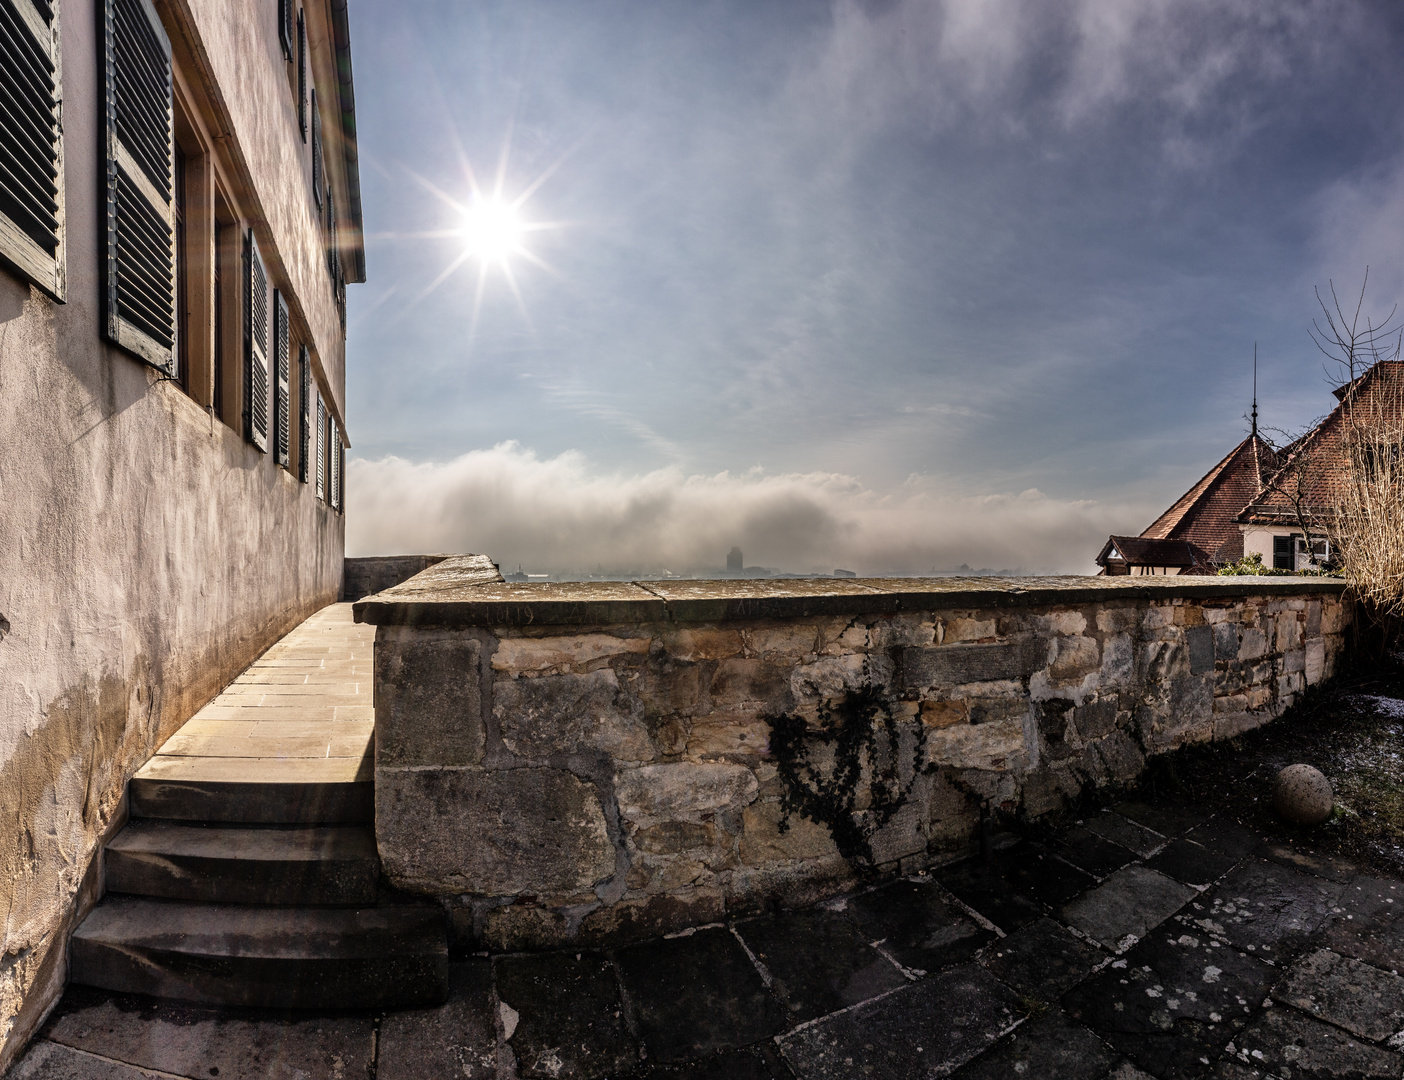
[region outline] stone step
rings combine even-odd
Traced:
[[[203,904],[109,895],[73,933],[70,949],[70,977],[72,982],[102,989],[225,1006],[326,1009],[345,1008],[369,1009],[426,1006],[445,1002],[448,992],[448,956],[443,913],[437,907],[333,908],[282,908]]]
[[[369,826],[275,827],[199,826],[152,820],[131,821],[106,847],[105,870],[107,891],[171,899],[234,904],[364,906],[376,903],[380,866],[372,830]]]
[[[131,780],[128,787],[132,817],[188,821],[277,824],[367,824],[373,821],[373,786],[371,758],[315,758],[293,759],[216,757],[181,757],[158,755],[146,763]]]

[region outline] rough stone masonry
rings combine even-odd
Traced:
[[[1275,718],[1306,687],[1332,674],[1350,614],[1341,583],[1323,579],[896,579],[506,584],[486,558],[455,557],[356,605],[357,619],[375,623],[376,833],[385,872],[395,886],[441,899],[460,940],[499,949],[629,940],[770,906],[801,904],[850,887],[858,874],[910,872],[966,848],[986,812],[1034,819],[1058,810],[1087,787],[1130,783],[1153,755],[1193,742],[1229,737]],[[877,704],[846,773],[836,727],[856,693]],[[835,842],[834,817],[797,811],[805,792],[850,818],[866,842],[861,859]],[[798,759],[778,758],[772,740],[778,717],[802,734]]]

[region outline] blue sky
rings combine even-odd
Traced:
[[[970,564],[1084,570],[1108,531],[1137,531],[1244,435],[1256,338],[1263,422],[1295,429],[1325,411],[1330,397],[1308,334],[1315,283],[1355,287],[1371,265],[1370,307],[1386,311],[1404,292],[1404,76],[1397,61],[1404,19],[1390,3],[1127,0],[871,0],[867,2],[360,2],[351,11],[369,282],[350,290],[348,421],[353,441],[348,552],[447,546],[555,568],[607,561],[718,564],[733,541],[757,561],[803,571],[846,560],[863,572]],[[463,250],[460,207],[471,200],[471,177],[514,198],[541,180],[520,210],[531,255],[485,275],[474,258],[431,287]]]

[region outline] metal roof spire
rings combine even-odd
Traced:
[[[1251,421],[1252,425],[1252,438],[1257,439],[1258,417],[1256,394],[1257,352],[1256,341],[1254,347],[1253,390]]]

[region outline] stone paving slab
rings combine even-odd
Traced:
[[[507,1040],[515,1055],[519,1074],[524,1077],[595,1076],[626,1069],[639,1061],[639,1047],[629,1032],[616,976],[605,956],[587,952],[579,954],[554,953],[499,958],[495,963],[496,985],[503,1017],[516,1017]]]
[[[1197,895],[1196,890],[1145,866],[1133,865],[1118,871],[1095,888],[1067,904],[1062,911],[1069,924],[1110,949],[1120,951],[1144,936]]]
[[[1246,861],[1193,903],[1186,917],[1202,930],[1271,961],[1285,961],[1303,949],[1309,936],[1331,915],[1345,886],[1275,864],[1254,859]]]
[[[1265,962],[1207,938],[1158,932],[1064,997],[1063,1003],[1070,1016],[1098,1032],[1145,1071],[1162,1078],[1196,1077],[1261,1005],[1277,972]]]
[[[616,959],[637,1031],[650,1059],[665,1063],[683,1062],[723,1050],[744,1046],[779,1033],[786,1025],[784,1011],[769,991],[739,941],[725,927],[712,927],[679,937],[634,946],[618,951]]]
[[[375,1057],[375,1023],[372,1016],[275,1015],[206,1008],[134,995],[119,995],[77,986],[70,989],[44,1031],[48,1041],[159,1073],[236,1080],[299,1080],[304,1077],[367,1076]]]
[[[1137,859],[1136,853],[1080,825],[1060,832],[1054,839],[1053,850],[1057,856],[1098,879],[1106,877]]]
[[[7,1080],[168,1080],[171,1074],[159,1073],[51,1042],[39,1042],[7,1074]]]
[[[1098,948],[1081,940],[1051,918],[1039,918],[986,947],[979,961],[1004,982],[1027,997],[1048,1001],[1056,1000],[1066,991],[1084,980],[1107,957]]]
[[[1144,858],[1151,856],[1168,842],[1166,837],[1111,810],[1105,810],[1100,813],[1087,817],[1082,823],[1087,830]]]
[[[451,1077],[467,1080],[495,1080],[498,1076],[498,1035],[499,1011],[495,1002],[491,961],[477,957],[450,966],[450,1000],[437,1008],[396,1012],[386,1017],[380,1024],[375,1080],[434,1080]]]
[[[899,882],[849,898],[846,910],[864,937],[880,947],[906,968],[920,974],[939,970],[967,960],[994,934],[975,923],[933,883]]]
[[[1346,1032],[1287,1009],[1273,1008],[1264,1011],[1261,1018],[1236,1038],[1230,1056],[1221,1063],[1215,1075],[1226,1080],[1256,1080],[1269,1077],[1353,1080],[1396,1080],[1404,1073],[1404,1057],[1353,1038]]]
[[[874,1001],[805,1026],[781,1039],[784,1056],[798,1074],[808,1080],[849,1080],[854,1077],[889,1080],[942,1076],[984,1051],[1021,1021],[1016,994],[978,965],[970,964],[936,975]]]
[[[1273,994],[1275,1001],[1290,1005],[1366,1039],[1382,1042],[1404,1029],[1404,978],[1324,949],[1319,949],[1299,960]]]
[[[955,1080],[1031,1080],[1035,1078],[1056,1078],[1060,1080],[1103,1080],[1117,1060],[1117,1055],[1090,1030],[1074,1023],[1060,1010],[1054,1010],[1021,1025],[995,1046],[954,1073]]]
[[[737,932],[760,963],[764,965],[772,979],[771,988],[797,1022],[804,1022],[873,998],[907,984],[907,978],[889,958],[864,940],[856,926],[840,912],[819,908],[744,921],[737,926]],[[806,941],[805,949],[792,948],[796,941]]]

